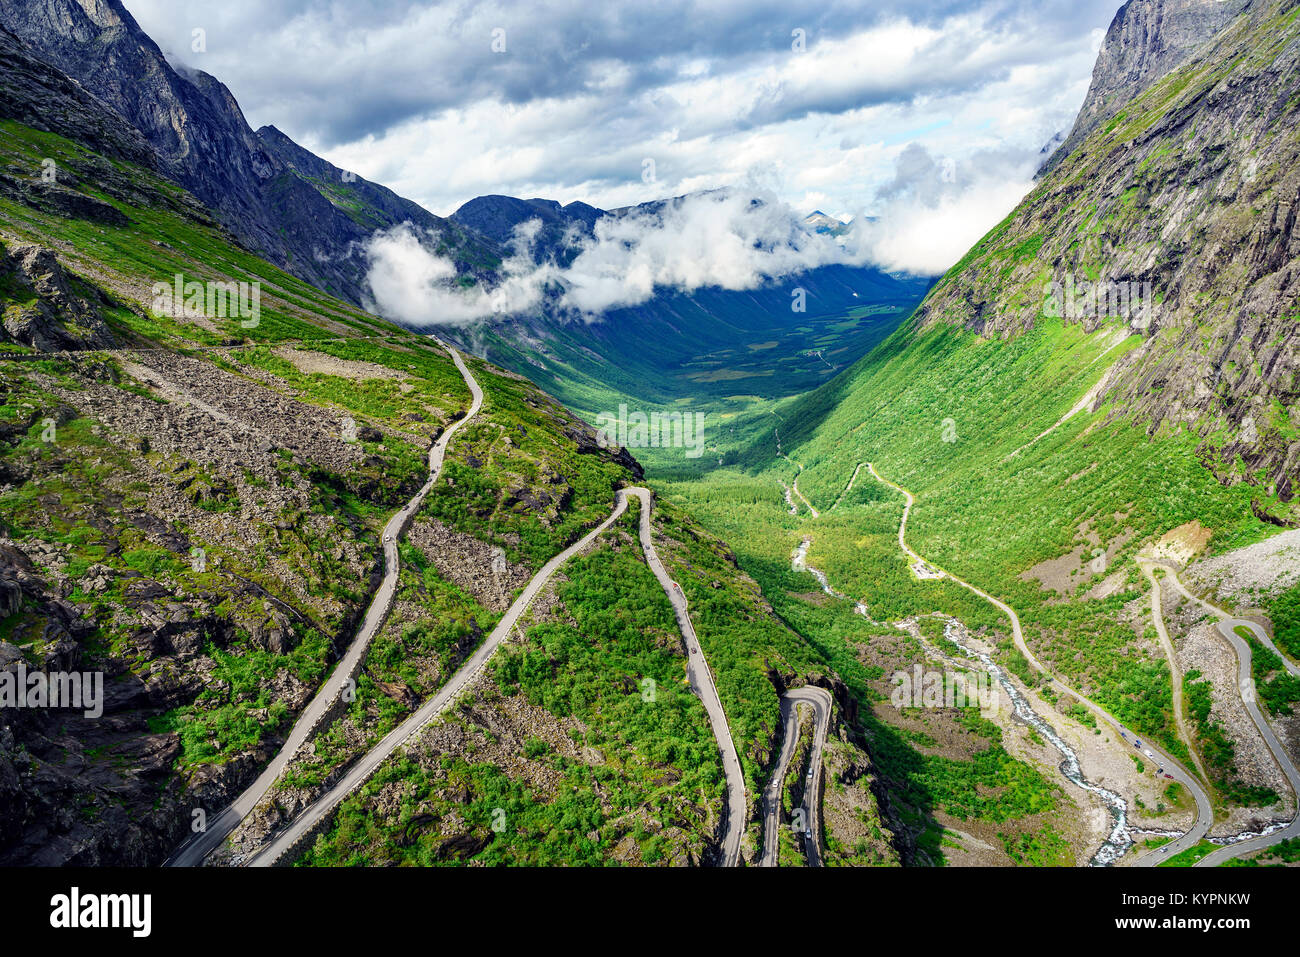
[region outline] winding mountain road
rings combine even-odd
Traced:
[[[1011,621],[1015,646],[1034,668],[1047,676],[1055,689],[1078,700],[1096,716],[1121,734],[1125,733],[1121,723],[1092,700],[1062,682],[1037,659],[1025,642],[1019,616],[1010,606],[937,565],[927,561],[909,547],[905,539],[906,525],[915,499],[908,490],[882,477],[871,463],[866,463],[871,474],[880,482],[903,494],[905,506],[898,533],[899,545],[908,556],[942,572],[951,580],[987,601],[1006,615]],[[1182,837],[1135,861],[1133,866],[1152,866],[1184,849],[1194,846],[1208,831],[1213,821],[1213,810],[1207,793],[1197,778],[1178,762],[1148,742],[1146,746],[1171,775],[1193,795],[1196,807],[1196,818],[1191,829]]]
[[[820,514],[807,497],[798,489],[798,476],[804,469],[801,463],[797,462],[786,455],[782,454],[781,456],[796,466],[798,471],[792,481],[792,486],[793,492],[803,503],[809,510],[814,519],[819,518]]]
[[[361,758],[342,777],[246,863],[250,866],[270,866],[276,864],[317,826],[348,795],[368,779],[383,762],[453,704],[456,698],[475,680],[540,591],[563,564],[602,534],[625,512],[630,496],[635,495],[642,503],[640,534],[642,545],[650,565],[672,603],[687,647],[689,680],[693,690],[705,704],[722,755],[728,791],[727,819],[722,843],[723,863],[731,867],[738,863],[746,804],[739,761],[712,677],[689,619],[685,599],[677,585],[668,578],[653,546],[649,517],[652,498],[648,489],[637,487],[620,490],[613,511],[601,524],[546,563],[532,579],[479,648],[431,699],[393,730]]]
[[[690,687],[704,704],[722,758],[728,798],[725,827],[721,845],[721,865],[728,867],[738,866],[740,857],[740,848],[747,808],[743,776],[739,759],[710,669],[691,622],[687,602],[681,587],[669,577],[661,562],[654,546],[650,518],[652,496],[647,488],[633,487],[624,491],[640,498],[640,540],[647,563],[672,603],[678,624],[687,648],[687,670]]]
[[[247,862],[247,866],[271,866],[313,829],[350,793],[363,783],[388,757],[452,705],[457,696],[478,676],[527,608],[557,570],[571,557],[585,548],[616,521],[627,508],[627,490],[619,492],[614,510],[603,522],[549,561],[536,573],[487,638],[436,694],[356,761],[344,776],[303,811],[282,831]]]
[[[1235,629],[1241,627],[1248,629],[1264,646],[1277,653],[1276,648],[1261,626],[1250,620],[1237,618],[1190,592],[1172,566],[1163,565],[1170,580],[1182,595],[1218,619],[1216,628],[1234,650],[1238,663],[1238,688],[1245,708],[1287,780],[1297,801],[1297,815],[1287,827],[1262,836],[1237,842],[1215,850],[1197,862],[1194,866],[1201,867],[1217,866],[1229,859],[1271,846],[1291,837],[1300,837],[1300,771],[1281,743],[1258,705],[1252,670],[1252,650]],[[1295,676],[1300,672],[1285,656],[1279,654],[1287,671]]]
[[[1197,752],[1195,741],[1186,725],[1183,704],[1183,677],[1177,661],[1176,653],[1164,622],[1161,585],[1155,573],[1154,562],[1138,557],[1138,565],[1151,585],[1152,620],[1169,667],[1172,690],[1172,710],[1178,732],[1184,742],[1202,780],[1208,782],[1209,778]]]
[[[813,745],[808,766],[815,771],[810,783],[805,789],[803,806],[807,831],[812,833],[811,841],[805,836],[805,852],[809,866],[821,866],[821,810],[823,786],[822,753],[829,728],[833,699],[828,691],[813,685],[787,691],[781,698],[780,710],[784,733],[782,747],[764,796],[764,850],[760,865],[764,867],[776,867],[778,862],[781,797],[788,768],[798,741],[799,712],[802,707],[812,708],[815,724]]]
[[[338,700],[359,666],[371,642],[388,615],[396,592],[400,566],[397,542],[440,475],[448,445],[454,434],[477,414],[482,405],[483,393],[458,352],[447,344],[439,342],[450,355],[470,390],[472,401],[465,415],[450,425],[429,449],[429,478],[412,499],[388,521],[382,533],[385,574],[361,625],[348,649],[329,677],[299,716],[280,750],[254,782],[214,818],[207,821],[204,830],[194,834],[175,851],[164,866],[198,866],[239,824],[260,802],[326,713]]]

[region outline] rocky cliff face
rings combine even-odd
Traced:
[[[100,155],[123,160],[151,169],[157,167],[157,156],[142,134],[66,74],[40,59],[13,33],[0,26],[0,117],[16,120],[32,128],[78,139]]]
[[[1079,146],[1089,134],[1163,76],[1186,61],[1247,7],[1252,0],[1128,0],[1115,16],[1108,30],[1096,62],[1089,91],[1069,137],[1047,164],[1050,168]]]
[[[17,245],[6,253],[0,244],[0,283],[4,286],[0,299],[4,306],[2,333],[11,341],[43,351],[111,348],[117,342],[105,323],[99,306],[106,300],[98,290],[79,282],[69,275],[51,251],[37,244]]]
[[[1295,228],[1300,185],[1300,4],[1254,2],[1209,44],[1099,126],[1051,171],[1019,207],[942,280],[916,314],[917,323],[957,322],[986,336],[1013,336],[1049,315],[1049,284],[1098,283],[1096,291],[1149,289],[1149,310],[1091,307],[1083,300],[1064,319],[1143,336],[1144,342],[1113,366],[1092,407],[1114,402],[1114,414],[1131,414],[1155,428],[1186,427],[1199,437],[1202,459],[1224,483],[1250,482],[1292,503],[1300,465],[1297,307],[1299,238]],[[1271,520],[1293,523],[1298,511],[1293,507]],[[1131,21],[1135,1],[1120,14]]]
[[[42,69],[65,74],[116,115],[137,135],[126,134],[121,149],[138,149],[142,140],[157,156],[147,163],[188,189],[215,212],[224,226],[246,247],[318,287],[360,304],[366,297],[366,263],[355,247],[375,230],[408,221],[420,228],[438,230],[452,255],[468,267],[476,254],[463,231],[379,186],[331,166],[295,144],[273,127],[253,132],[228,88],[205,72],[177,72],[118,0],[0,0],[0,22],[26,45],[26,58],[48,61]],[[4,84],[19,82],[6,76]]]

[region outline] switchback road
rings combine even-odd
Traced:
[[[354,676],[373,638],[386,618],[395,595],[400,567],[397,543],[440,474],[448,445],[454,434],[477,414],[483,401],[483,393],[457,351],[443,343],[470,390],[472,401],[466,414],[448,427],[429,450],[429,478],[412,499],[385,524],[382,534],[385,574],[354,639],[331,675],[299,716],[280,750],[255,781],[228,806],[176,850],[164,866],[197,866],[219,845],[260,802],[326,713],[337,701]]]
[[[780,707],[784,734],[782,748],[764,796],[764,848],[761,866],[774,868],[778,863],[781,798],[785,779],[798,739],[800,710],[805,707],[813,710],[815,723],[813,745],[809,760],[812,776],[807,778],[804,793],[805,851],[809,866],[821,866],[821,810],[823,786],[822,757],[832,709],[832,696],[824,689],[812,686],[789,690],[782,696]]]
[[[908,546],[905,539],[906,525],[915,499],[908,490],[883,478],[870,462],[867,468],[877,480],[904,495],[905,506],[898,533],[899,545],[908,556],[942,572],[954,582],[982,598],[1004,613],[1011,622],[1015,646],[1032,667],[1047,676],[1055,689],[1078,700],[1095,715],[1128,740],[1121,723],[1092,700],[1062,682],[1036,658],[1025,642],[1019,617],[1011,607],[982,590],[923,558]],[[1197,815],[1192,827],[1183,837],[1135,861],[1135,865],[1151,866],[1197,843],[1208,831],[1213,821],[1213,810],[1207,793],[1197,778],[1169,756],[1147,742],[1145,748],[1151,752],[1149,757],[1164,766],[1174,779],[1187,788],[1194,798]]]
[[[640,541],[648,564],[672,603],[678,624],[687,648],[687,671],[691,688],[704,704],[722,758],[728,798],[720,864],[729,867],[739,864],[741,841],[747,809],[743,775],[739,759],[711,672],[692,625],[685,596],[680,586],[668,576],[654,547],[650,519],[652,496],[646,488],[635,487],[625,490],[641,499]]]

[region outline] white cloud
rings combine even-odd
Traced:
[[[464,288],[458,284],[456,267],[450,259],[436,255],[427,247],[436,245],[438,237],[434,234],[427,235],[425,245],[409,223],[373,234],[363,251],[369,262],[367,278],[373,301],[366,306],[381,315],[414,326],[463,325],[493,314],[511,314],[529,311],[541,302],[544,284],[555,274],[554,266],[535,267],[526,252],[539,224],[535,220],[522,225],[516,233],[516,254],[504,261],[501,272],[503,280],[497,288],[489,290],[479,286]]]
[[[794,204],[810,191],[824,196],[817,204],[847,211],[867,206],[905,141],[923,140],[934,152],[963,161],[974,151],[996,145],[1034,151],[1071,120],[1083,98],[1101,35],[1120,0],[879,0],[875,2],[770,0],[720,4],[673,0],[652,4],[627,2],[595,7],[573,0],[456,2],[380,0],[355,5],[319,0],[231,0],[215,8],[204,0],[125,0],[164,49],[228,82],[253,124],[274,123],[305,146],[446,216],[472,197],[490,193],[584,201],[606,209],[707,188],[742,185],[757,168],[779,171],[778,195]],[[208,26],[208,53],[190,54],[188,36],[193,25]],[[509,53],[493,55],[487,39],[497,24],[507,28]],[[790,32],[797,25],[807,29],[806,52],[791,52]],[[642,159],[655,158],[659,180],[642,182]]]
[[[935,276],[947,270],[990,229],[1003,219],[1031,189],[1039,157],[1036,151],[986,148],[959,162],[954,157],[936,156],[922,145],[913,142],[896,154],[894,178],[878,187],[873,221],[857,223],[851,235],[857,255],[888,270]]]
[[[901,271],[921,275],[936,275],[944,272],[954,264],[984,235],[1007,215],[1031,188],[1032,182],[1028,180],[986,184],[941,199],[933,206],[898,199],[880,211],[876,223],[863,223],[859,249],[867,259],[890,271]]]
[[[516,231],[515,254],[502,266],[500,286],[491,290],[458,287],[453,264],[431,252],[407,225],[375,235],[367,248],[374,305],[380,313],[413,325],[464,324],[492,315],[529,312],[541,306],[546,288],[560,290],[550,304],[558,312],[590,319],[610,309],[643,303],[665,288],[689,292],[704,287],[743,290],[831,263],[863,264],[867,251],[841,245],[829,237],[804,231],[795,212],[770,193],[736,190],[686,196],[656,212],[640,211],[598,219],[594,237],[582,241],[579,253],[564,270],[551,263],[536,264],[528,253],[539,224],[535,219]]]

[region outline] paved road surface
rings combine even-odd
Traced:
[[[652,495],[646,488],[635,487],[625,490],[641,500],[640,539],[647,562],[670,599],[688,651],[688,677],[692,691],[703,701],[722,758],[728,795],[725,828],[721,846],[722,866],[737,867],[740,857],[740,849],[747,809],[743,775],[738,756],[711,672],[690,620],[687,602],[680,586],[667,575],[654,546],[650,518]]]
[[[1245,707],[1286,778],[1298,802],[1297,815],[1288,827],[1260,837],[1231,844],[1208,854],[1194,865],[1200,867],[1216,866],[1231,858],[1268,847],[1288,838],[1300,836],[1300,774],[1293,760],[1282,745],[1259,707],[1251,668],[1252,654],[1250,647],[1234,630],[1238,626],[1247,627],[1262,644],[1276,653],[1276,649],[1262,627],[1250,620],[1233,618],[1225,611],[1194,595],[1186,588],[1174,568],[1164,565],[1170,580],[1185,597],[1219,619],[1217,629],[1233,648],[1238,660],[1238,687]],[[1280,654],[1289,673],[1296,674],[1295,666]]]
[[[1300,773],[1257,705],[1251,668],[1252,653],[1250,647],[1233,629],[1237,626],[1244,626],[1250,629],[1257,638],[1266,638],[1261,627],[1245,619],[1225,618],[1218,623],[1218,630],[1232,646],[1238,657],[1238,680],[1245,706],[1291,786],[1294,795],[1300,800]],[[1268,847],[1288,838],[1300,837],[1300,811],[1288,827],[1260,837],[1239,842],[1212,852],[1194,866],[1208,867],[1216,866],[1231,858]]]
[[[1135,861],[1133,866],[1152,866],[1184,849],[1195,845],[1208,831],[1213,821],[1213,810],[1207,793],[1199,781],[1178,762],[1148,742],[1144,742],[1144,749],[1152,752],[1156,761],[1193,795],[1196,807],[1196,818],[1191,829],[1182,837]],[[1034,655],[1025,643],[1018,615],[1010,606],[931,562],[932,567],[944,572],[951,580],[984,599],[1006,614],[1011,621],[1015,646],[1033,667],[1048,676],[1054,688],[1079,700],[1095,715],[1119,733],[1124,733],[1123,726],[1110,714],[1090,699],[1059,681]],[[906,502],[898,536],[899,545],[914,561],[926,561],[905,543],[905,528],[915,498],[906,489],[882,478],[871,463],[867,463],[868,469],[877,480],[903,494]]]
[[[389,756],[453,704],[455,699],[480,673],[536,596],[564,562],[585,548],[619,518],[626,509],[627,495],[620,490],[616,505],[608,518],[578,541],[551,559],[536,573],[487,638],[436,694],[359,759],[339,781],[309,806],[287,827],[247,862],[247,866],[271,866],[350,793],[367,779]]]
[[[324,715],[336,702],[388,614],[396,591],[399,569],[397,542],[439,476],[449,441],[458,430],[475,416],[481,407],[483,394],[458,352],[444,343],[471,392],[472,402],[466,414],[446,429],[429,451],[429,479],[406,506],[389,520],[382,533],[385,573],[361,626],[348,649],[330,676],[298,718],[282,748],[253,783],[214,818],[207,820],[205,830],[192,836],[175,851],[164,866],[199,866],[211,851],[217,847],[260,802]]]
[[[714,683],[690,621],[684,597],[665,572],[654,549],[649,520],[652,497],[647,489],[634,487],[619,491],[614,511],[604,522],[551,560],[534,577],[481,646],[436,695],[362,757],[337,784],[321,796],[247,863],[251,866],[271,866],[379,767],[381,763],[445,710],[479,674],[539,592],[562,565],[612,525],[625,512],[629,496],[636,495],[642,503],[640,533],[647,560],[671,600],[688,649],[688,674],[692,689],[704,702],[723,758],[728,788],[727,822],[723,840],[723,863],[733,867],[738,861],[745,814],[745,796],[739,762]]]
[[[1166,628],[1162,607],[1162,590],[1151,561],[1137,558],[1138,565],[1151,584],[1152,620],[1165,655],[1171,676],[1172,696],[1172,710],[1178,732],[1184,742],[1202,780],[1208,782],[1209,778],[1197,752],[1194,739],[1186,725],[1183,706],[1183,677],[1177,661],[1175,650]]]
[[[805,839],[805,851],[809,866],[821,866],[821,811],[823,786],[822,755],[832,709],[832,697],[826,689],[810,686],[789,690],[781,699],[781,714],[784,731],[782,749],[764,797],[764,850],[760,866],[775,867],[778,863],[781,794],[788,769],[798,738],[798,715],[801,707],[809,707],[814,711],[815,724],[813,745],[809,765],[815,771],[810,786],[805,788],[803,807],[808,830],[814,835],[812,841]]]

